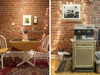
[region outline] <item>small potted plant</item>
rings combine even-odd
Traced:
[[[26,28],[24,31],[24,34],[28,34],[29,32],[28,28],[27,30]]]

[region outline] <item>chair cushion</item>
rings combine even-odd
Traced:
[[[0,53],[3,53],[8,51],[8,48],[2,48],[4,49],[0,49]]]
[[[40,47],[36,47],[35,50],[35,51],[40,52],[48,52],[48,50],[46,50],[43,48],[39,46]]]

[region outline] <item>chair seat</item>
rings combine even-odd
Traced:
[[[8,48],[2,48],[4,49],[0,49],[0,53],[3,53],[8,51],[10,49]]]
[[[40,52],[48,52],[48,50],[43,49],[45,48],[40,47],[36,47],[35,50],[35,51]]]
[[[7,48],[7,51],[10,51],[11,49],[12,48]]]

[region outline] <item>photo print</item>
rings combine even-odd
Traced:
[[[31,15],[23,15],[23,26],[31,26]]]
[[[63,14],[63,19],[80,19],[80,5],[78,4],[74,4],[72,5],[63,5],[63,12],[62,10]]]

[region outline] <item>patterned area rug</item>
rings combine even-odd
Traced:
[[[22,65],[18,67],[16,67],[17,64],[22,61],[20,58],[15,58],[15,62],[12,61],[12,58],[4,58],[4,67],[3,71],[0,67],[0,75],[49,75],[49,66],[47,62],[48,61],[41,59],[43,60],[38,60],[40,59],[36,60],[36,62],[35,67],[31,67],[33,66],[26,64],[28,63],[25,63]],[[34,60],[33,59],[30,60],[33,64]]]

